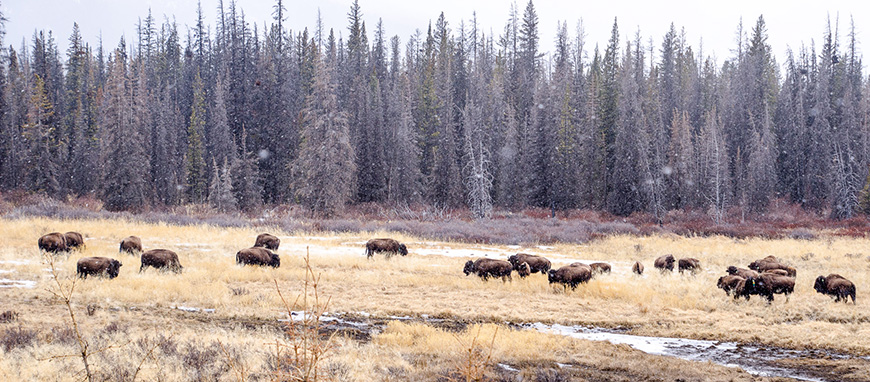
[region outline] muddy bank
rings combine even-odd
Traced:
[[[618,330],[579,326],[547,325],[539,323],[523,324],[502,323],[515,329],[532,330],[594,341],[605,341],[615,344],[624,344],[648,354],[674,357],[691,361],[710,362],[729,367],[737,367],[755,376],[786,378],[795,380],[821,382],[866,381],[867,374],[859,370],[870,371],[870,357],[861,357],[818,349],[808,350],[795,350],[762,345],[678,338],[640,336],[628,334],[626,330]],[[358,340],[367,341],[382,331],[389,321],[396,320],[421,323],[452,331],[462,331],[471,323],[462,320],[427,317],[373,317],[364,313],[325,315],[322,320],[326,331],[343,333]],[[512,365],[499,365],[503,371],[509,371]]]

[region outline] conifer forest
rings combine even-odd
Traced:
[[[203,203],[224,211],[252,211],[263,205],[296,204],[321,215],[337,214],[348,204],[435,205],[469,209],[477,218],[490,216],[493,210],[537,207],[556,210],[589,209],[624,216],[642,212],[658,218],[672,210],[696,209],[720,220],[729,208],[761,215],[778,199],[837,220],[870,210],[870,82],[865,75],[854,22],[829,17],[827,30],[814,41],[795,41],[785,57],[774,57],[764,16],[735,23],[733,49],[716,60],[688,41],[678,25],[663,31],[626,32],[615,19],[609,41],[586,41],[582,22],[541,25],[533,2],[510,6],[510,17],[498,28],[480,27],[475,18],[448,20],[443,13],[412,36],[388,36],[389,25],[365,25],[359,1],[349,1],[346,25],[326,26],[317,18],[303,31],[286,28],[288,2],[276,0],[270,23],[251,23],[234,1],[223,2],[217,10],[204,10],[184,29],[170,16],[143,15],[132,37],[104,36],[98,47],[84,43],[77,24],[68,37],[37,30],[28,42],[0,42],[0,191],[21,191],[59,198],[91,195],[113,212]],[[558,31],[552,50],[543,51],[539,32],[544,28]],[[68,50],[58,51],[58,39],[68,39]]]

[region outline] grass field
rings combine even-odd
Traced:
[[[870,240],[821,236],[815,240],[738,240],[721,237],[613,236],[580,245],[557,245],[528,248],[426,241],[391,235],[409,246],[409,257],[363,257],[364,241],[386,233],[315,235],[299,232],[138,223],[121,220],[60,220],[31,218],[0,221],[0,279],[36,281],[35,288],[0,288],[1,313],[10,312],[4,321],[0,314],[0,380],[81,380],[82,363],[75,342],[65,305],[48,291],[55,287],[35,241],[46,232],[79,231],[85,236],[86,249],[54,257],[62,286],[73,283],[76,261],[83,256],[109,256],[123,262],[119,278],[108,280],[93,278],[77,282],[71,305],[91,350],[94,368],[109,380],[264,380],[271,380],[282,362],[272,344],[287,337],[284,325],[277,320],[287,313],[275,285],[292,301],[304,287],[306,251],[315,274],[319,274],[318,294],[329,299],[328,312],[385,321],[382,331],[371,336],[336,333],[320,366],[334,380],[466,380],[473,365],[483,364],[488,380],[513,380],[518,374],[527,380],[759,380],[738,369],[645,354],[625,346],[579,340],[521,329],[504,323],[553,323],[630,329],[631,334],[753,343],[795,349],[824,349],[859,356],[870,356],[870,311],[863,293],[870,280]],[[571,292],[552,286],[539,274],[505,283],[463,276],[463,262],[481,256],[504,258],[519,251],[544,255],[557,266],[579,261],[607,261],[614,269]],[[798,269],[796,292],[787,300],[780,296],[770,305],[756,297],[748,302],[731,300],[715,284],[728,265],[740,265],[773,254]],[[145,249],[164,248],[176,251],[185,270],[179,275],[149,270],[138,274],[139,258],[118,253],[118,242],[127,235],[141,236]],[[257,233],[268,231],[281,237],[281,268],[239,267],[233,259],[238,250],[251,246]],[[815,277],[837,272],[856,283],[858,294],[857,305],[837,303],[811,289]],[[701,259],[703,270],[695,275],[661,274],[653,269],[652,259],[667,253]],[[870,362],[838,363],[843,380],[870,380]],[[457,324],[440,326],[421,320],[389,320],[395,316],[436,319]],[[634,260],[644,263],[647,272],[639,278],[629,272]]]

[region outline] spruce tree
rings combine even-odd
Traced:
[[[206,107],[204,83],[199,73],[197,71],[193,85],[193,102],[187,132],[186,179],[187,193],[188,201],[195,203],[203,203],[207,195],[207,170],[204,157],[203,130],[204,132]]]

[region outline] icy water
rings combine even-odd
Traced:
[[[725,366],[738,367],[754,375],[773,377],[785,377],[804,381],[833,382],[839,379],[821,377],[800,368],[792,368],[778,365],[777,361],[786,359],[805,358],[811,359],[820,358],[847,360],[854,357],[847,355],[816,350],[812,351],[787,349],[764,346],[752,346],[729,342],[631,335],[600,328],[577,326],[549,325],[536,323],[523,325],[527,329],[550,333],[564,335],[574,338],[596,341],[605,341],[615,344],[625,344],[643,352],[656,355],[670,356],[693,361],[708,361]]]

